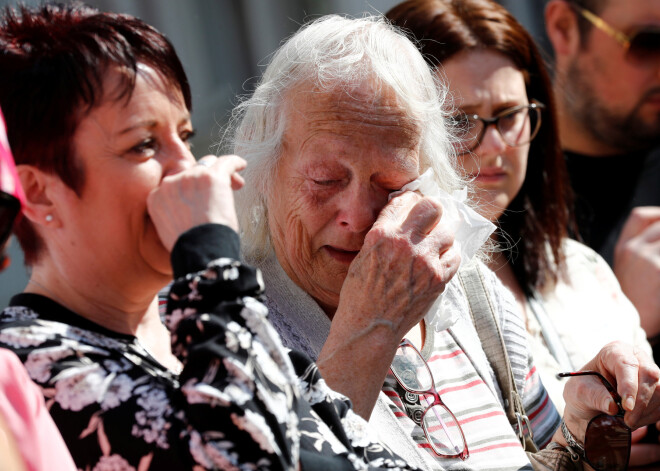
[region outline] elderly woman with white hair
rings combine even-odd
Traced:
[[[520,469],[536,459],[527,455],[517,436],[531,431],[538,446],[550,445],[553,458],[569,463],[566,438],[558,429],[560,419],[537,375],[525,341],[525,329],[511,295],[481,262],[463,263],[456,278],[461,249],[471,234],[469,229],[451,223],[450,208],[469,214],[468,207],[451,199],[437,200],[406,189],[426,186],[449,195],[466,185],[456,171],[451,139],[445,124],[446,88],[438,82],[413,44],[392,26],[378,18],[349,19],[329,15],[305,26],[278,49],[254,93],[236,108],[232,130],[232,151],[248,160],[245,189],[239,192],[237,202],[245,257],[263,271],[270,317],[287,346],[303,350],[316,360],[327,384],[351,398],[357,412],[378,426],[379,437],[410,462],[426,469],[449,468],[466,460],[470,468]],[[613,382],[624,400],[627,424],[636,426],[656,420],[652,406],[657,403],[657,366],[624,344],[606,346],[586,368],[597,371]],[[484,348],[472,318],[464,275],[469,270],[477,272],[500,331],[512,373],[514,396],[520,398],[530,422],[519,431],[507,421],[508,400],[495,373],[507,365],[496,362]],[[613,397],[594,376],[567,381],[565,427],[582,441],[590,419],[603,412],[614,413]],[[422,372],[433,380],[424,382]]]

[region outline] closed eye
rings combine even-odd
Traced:
[[[313,180],[313,181],[316,185],[323,186],[330,186],[338,183],[342,180],[332,179],[334,180]]]

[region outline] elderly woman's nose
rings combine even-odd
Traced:
[[[339,222],[342,226],[354,232],[363,232],[369,230],[376,220],[381,210],[387,203],[387,195],[372,188],[356,188],[346,194],[341,198],[338,216]]]

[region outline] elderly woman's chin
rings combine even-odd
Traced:
[[[318,303],[326,313],[332,317],[339,303],[341,289],[346,278],[348,270],[348,266],[343,264],[338,264],[330,262],[325,264],[319,269],[312,269],[306,277],[291,278]]]
[[[275,254],[279,263],[290,279],[317,302],[327,314],[333,314],[339,303],[340,292],[348,271],[348,265],[336,262],[321,250],[311,255],[306,252],[302,254],[291,245],[284,247],[280,240],[274,240]]]

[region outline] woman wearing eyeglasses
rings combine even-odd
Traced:
[[[556,406],[562,412],[565,404],[563,394],[565,380],[556,377],[558,372],[580,369],[607,343],[616,340],[625,341],[650,354],[650,349],[635,309],[621,291],[611,270],[603,259],[588,247],[568,238],[567,230],[573,223],[570,209],[572,198],[558,137],[554,102],[549,78],[532,38],[502,7],[488,0],[408,0],[386,14],[396,24],[411,31],[428,61],[447,82],[454,98],[453,123],[461,140],[455,145],[463,171],[474,183],[480,212],[499,226],[493,237],[498,248],[488,264],[514,295],[525,319],[536,366]]]

